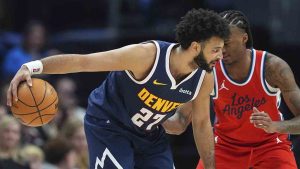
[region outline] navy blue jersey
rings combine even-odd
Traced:
[[[110,72],[108,76],[101,86],[95,89],[89,96],[89,104],[87,113],[92,116],[101,118],[106,117],[111,121],[131,130],[138,131],[150,131],[154,129],[168,118],[174,114],[177,107],[186,102],[193,100],[197,95],[199,91],[205,75],[205,71],[199,68],[192,72],[187,77],[177,84],[170,71],[169,64],[170,55],[172,48],[176,47],[177,44],[160,41],[152,41],[148,43],[154,43],[157,49],[155,62],[149,74],[144,79],[139,81],[134,78],[130,71],[116,71]]]

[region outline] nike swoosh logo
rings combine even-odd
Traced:
[[[156,85],[166,85],[168,84],[157,82],[157,79],[153,81],[153,84]]]

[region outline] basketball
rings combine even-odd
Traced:
[[[11,110],[15,118],[17,118],[21,123],[25,125],[34,127],[41,126],[50,122],[54,117],[58,109],[58,97],[56,92],[54,88],[47,82],[41,79],[32,78],[32,87],[28,86],[27,82],[25,81],[19,84],[17,92],[18,96],[18,101],[13,103]]]

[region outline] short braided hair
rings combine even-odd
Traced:
[[[225,11],[221,13],[220,12],[220,16],[227,21],[229,25],[237,26],[239,28],[244,30],[248,35],[248,40],[246,44],[247,49],[248,48],[252,48],[253,46],[253,39],[250,27],[250,24],[248,19],[241,11],[231,10],[227,10],[229,11]]]

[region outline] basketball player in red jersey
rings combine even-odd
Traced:
[[[245,15],[239,11],[226,11],[220,14],[229,23],[231,33],[230,38],[225,42],[225,46],[223,52],[223,60],[217,63],[214,71],[215,77],[215,87],[213,99],[216,116],[216,122],[214,126],[215,136],[215,151],[216,169],[297,169],[294,156],[291,150],[291,144],[288,140],[288,134],[300,134],[300,91],[295,81],[293,73],[287,63],[273,54],[258,50],[252,48],[252,38],[250,29],[250,25]],[[294,113],[295,118],[284,121],[279,110],[280,93],[281,93],[290,110]],[[189,112],[178,115],[177,122],[181,123],[182,129],[187,126],[190,118]],[[177,131],[180,125],[172,125],[172,121],[167,121],[164,127],[172,133]],[[204,169],[201,160],[196,169]]]

